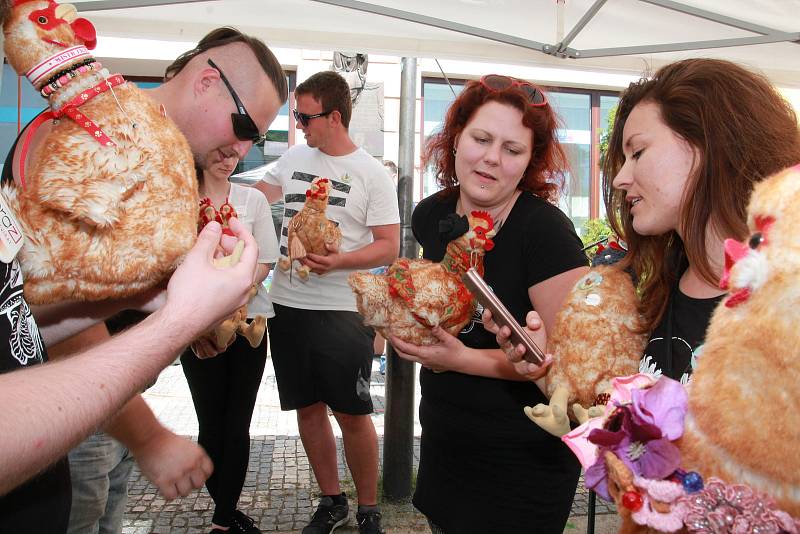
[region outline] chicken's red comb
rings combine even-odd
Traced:
[[[485,220],[488,226],[487,231],[491,231],[494,227],[494,223],[492,217],[488,212],[484,211],[476,211],[471,212],[472,217],[483,219]]]

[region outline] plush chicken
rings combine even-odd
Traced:
[[[608,406],[602,432],[589,435],[589,440],[600,446],[602,460],[586,470],[587,484],[598,473],[607,475],[607,480],[599,479],[616,503],[622,520],[621,533],[678,532],[722,533],[727,532],[800,532],[800,455],[796,449],[800,439],[800,328],[800,281],[800,239],[796,238],[800,218],[800,164],[757,184],[748,208],[749,238],[742,243],[729,239],[725,241],[725,270],[720,286],[730,292],[714,312],[696,368],[687,389],[664,377],[626,395],[632,409],[622,400]],[[661,468],[659,477],[645,474]],[[644,375],[627,379],[640,380]]]
[[[291,218],[288,224],[288,257],[281,257],[277,266],[284,272],[290,271],[295,261],[305,258],[308,253],[320,255],[327,255],[330,249],[338,249],[341,244],[342,238],[341,231],[335,223],[327,219],[326,213],[331,184],[327,178],[318,177],[313,180],[311,186],[306,192],[306,198],[303,208]],[[299,263],[295,270],[302,280],[308,280],[310,267]]]
[[[256,315],[249,324],[247,320],[248,308],[246,304],[236,310],[227,318],[207,333],[205,337],[210,339],[220,351],[229,346],[235,335],[239,334],[246,338],[252,348],[258,347],[261,343],[266,330],[266,315]],[[209,199],[205,198],[200,203],[200,210],[198,220],[198,234],[210,221],[215,220],[221,224],[223,234],[234,235],[229,225],[230,219],[237,216],[236,210],[226,202],[219,211],[215,210]],[[220,268],[230,267],[238,262],[244,249],[244,242],[240,240],[231,255],[214,259],[214,265]],[[248,298],[248,302],[254,298],[259,290],[255,283],[251,288]]]
[[[570,419],[582,423],[589,417],[601,415],[613,378],[636,373],[639,367],[639,361],[647,341],[647,335],[638,332],[640,315],[637,309],[637,297],[629,274],[615,266],[602,265],[592,268],[590,272],[577,281],[556,317],[554,328],[548,335],[548,351],[554,355],[554,363],[546,378],[546,393],[550,399],[549,405],[540,404],[525,408],[526,415],[539,426],[558,437],[570,432]]]
[[[430,330],[437,325],[456,336],[471,318],[476,306],[473,296],[462,282],[462,276],[472,266],[483,276],[483,255],[495,246],[491,239],[496,234],[492,219],[486,212],[474,211],[470,215],[460,220],[462,226],[461,235],[450,241],[443,259],[438,263],[420,259],[401,258],[395,261],[382,276],[359,271],[351,274],[347,280],[356,295],[356,303],[366,325],[374,327],[384,338],[393,335],[407,342],[419,345],[430,345],[439,342]]]
[[[15,71],[26,76],[48,101],[50,107],[28,127],[28,134],[19,139],[24,157],[32,134],[46,120],[54,124],[36,151],[30,154],[27,169],[22,156],[19,170],[21,184],[3,183],[2,193],[21,223],[26,239],[18,257],[26,278],[25,295],[30,302],[39,304],[68,300],[95,300],[129,296],[155,285],[172,271],[195,241],[198,197],[192,153],[182,134],[160,106],[119,75],[110,75],[90,53],[95,43],[95,30],[87,20],[76,18],[75,7],[46,0],[16,0],[4,24],[6,58]]]
[[[797,233],[800,222],[800,168],[799,164],[757,185],[748,207],[748,225],[752,233],[743,244],[730,239],[725,242],[726,270],[720,285],[730,293],[715,312],[708,329],[704,347],[689,387],[689,408],[683,437],[680,444],[683,468],[730,482],[743,483],[772,497],[781,509],[800,519],[800,388],[800,277],[800,240]]]

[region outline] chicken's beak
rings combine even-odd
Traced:
[[[59,4],[55,10],[55,16],[64,20],[71,24],[77,17],[77,10],[74,5],[70,4]]]

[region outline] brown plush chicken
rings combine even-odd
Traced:
[[[26,279],[25,295],[31,303],[47,303],[70,299],[91,300],[129,296],[154,285],[171,272],[196,239],[197,186],[191,151],[184,137],[154,101],[119,75],[111,75],[90,55],[96,38],[90,22],[76,17],[75,7],[46,0],[16,0],[4,24],[6,58],[16,72],[26,75],[51,106],[27,128],[31,134],[46,120],[54,124],[37,150],[29,155],[27,167],[18,169],[22,184],[3,183],[2,192],[25,232],[25,242],[18,256]],[[19,140],[24,155],[30,140],[25,135]]]
[[[752,235],[742,243],[729,239],[725,243],[726,268],[720,285],[730,293],[714,312],[697,366],[688,385],[688,408],[683,423],[683,433],[675,438],[680,468],[662,481],[637,477],[618,455],[649,452],[651,444],[642,441],[616,453],[604,452],[608,492],[615,501],[622,519],[621,533],[680,532],[716,533],[731,532],[800,532],[800,455],[796,449],[800,439],[800,331],[798,324],[800,305],[800,240],[796,237],[800,220],[800,164],[757,184],[748,208],[748,224]],[[657,398],[648,405],[653,413],[665,414],[677,404]],[[649,439],[662,437],[651,429]],[[668,450],[661,439],[661,452]],[[608,421],[603,428],[615,429]]]
[[[626,376],[637,372],[640,358],[647,341],[646,335],[638,333],[640,316],[637,307],[637,297],[629,275],[617,267],[602,265],[594,268],[574,285],[557,316],[553,331],[548,333],[548,351],[554,355],[554,363],[546,378],[546,393],[550,399],[550,404],[524,408],[527,416],[539,426],[558,437],[570,432],[569,418],[582,423],[589,417],[602,414],[603,397],[611,388],[611,380],[618,376]],[[589,409],[599,400],[598,412]]]
[[[329,179],[317,177],[313,180],[311,186],[306,192],[306,200],[302,209],[292,217],[288,224],[288,257],[282,257],[278,263],[278,267],[285,272],[291,269],[294,261],[304,259],[308,253],[320,255],[327,255],[330,249],[338,249],[341,244],[342,238],[341,231],[335,223],[327,219],[326,212],[331,183]],[[308,279],[310,268],[300,263],[295,270],[303,281]]]
[[[395,261],[383,276],[358,271],[349,276],[348,281],[356,296],[357,307],[367,325],[372,326],[385,337],[393,335],[407,342],[419,345],[433,345],[439,340],[429,331],[435,326],[440,326],[451,334],[456,335],[472,317],[476,305],[472,295],[462,282],[462,276],[472,266],[483,276],[483,254],[492,249],[494,245],[491,239],[495,234],[493,222],[488,213],[474,211],[466,218],[468,225],[464,224],[465,233],[448,244],[444,258],[438,263],[420,259],[401,258]]]
[[[726,271],[721,284],[730,291],[727,299],[717,308],[708,329],[705,344],[689,386],[689,406],[684,435],[680,444],[683,468],[696,471],[706,478],[714,476],[728,482],[742,483],[773,498],[783,510],[800,519],[800,454],[797,449],[800,439],[800,327],[800,240],[797,233],[800,222],[800,169],[800,164],[757,185],[748,208],[749,239],[742,243],[726,240]]]

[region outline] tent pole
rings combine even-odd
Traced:
[[[413,462],[415,367],[414,363],[399,358],[387,343],[386,402],[383,465],[383,489],[386,500],[397,500],[410,498],[411,493]],[[400,256],[416,258],[418,254],[418,247],[411,230],[411,216],[413,208],[413,196],[415,132],[415,120],[417,59],[404,57],[402,61],[399,128],[398,185],[398,201],[400,209],[401,233],[401,245]]]
[[[119,9],[126,9],[144,7],[164,6],[168,5],[201,2],[208,0],[117,0],[91,1],[79,1],[70,2],[79,12],[90,11],[99,11]]]

